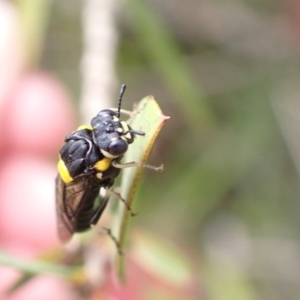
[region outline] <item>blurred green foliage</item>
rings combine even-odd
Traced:
[[[149,160],[153,164],[165,163],[165,171],[161,175],[147,170],[139,189],[139,202],[134,209],[140,212],[133,225],[147,227],[160,235],[177,242],[191,256],[199,275],[199,282],[210,299],[300,299],[299,276],[300,237],[299,200],[299,181],[297,165],[297,149],[290,142],[298,139],[299,132],[289,116],[299,113],[289,101],[289,91],[300,101],[297,83],[286,88],[286,83],[300,78],[299,39],[295,30],[299,1],[209,1],[186,0],[168,1],[144,1],[130,0],[120,13],[119,26],[120,41],[117,66],[120,81],[127,84],[126,105],[129,109],[131,104],[150,94],[154,95],[166,115],[172,116],[158,139]],[[78,100],[80,93],[79,63],[81,50],[80,21],[80,0],[54,1],[42,65],[64,80]]]

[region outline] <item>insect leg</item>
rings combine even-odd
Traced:
[[[132,217],[136,216],[138,214],[134,212],[133,212],[131,208],[128,204],[126,200],[122,197],[120,193],[117,192],[112,190],[113,189],[107,189],[106,191],[108,195],[109,195],[113,196],[119,200],[124,203],[125,206],[130,213]]]
[[[123,251],[121,249],[119,241],[117,239],[112,233],[110,228],[95,226],[96,225],[91,225],[91,227],[97,231],[97,232],[102,233],[103,231],[111,238],[115,245],[118,251],[118,253],[120,256],[124,255]]]
[[[135,162],[130,162],[121,164],[116,162],[117,161],[113,161],[112,164],[114,167],[122,169],[124,168],[133,167],[142,167],[152,169],[156,171],[162,172],[163,170],[163,163],[162,165],[158,167],[146,164]]]
[[[128,110],[120,109],[120,113],[127,115],[131,117],[133,113],[133,112]],[[110,110],[118,112],[117,111],[119,110],[116,108],[110,108]]]
[[[75,132],[72,136],[72,139],[77,140],[82,140],[86,141],[89,146],[89,148],[86,154],[86,160],[89,155],[91,151],[92,147],[92,141],[90,141],[90,140],[86,138],[76,134]]]
[[[98,222],[104,210],[105,209],[109,199],[109,196],[105,196],[96,210],[93,215],[90,221],[90,225],[93,226],[93,225],[95,226]]]
[[[85,176],[90,170],[91,172],[91,163],[89,159],[90,155],[91,154],[93,145],[91,140],[87,138],[80,135],[79,136],[76,132],[72,134],[71,139],[76,140],[84,140],[88,145],[88,149],[85,155],[85,164],[86,168],[85,172],[87,173],[83,173],[82,176]]]
[[[112,239],[118,250],[119,255],[123,255],[123,253],[121,250],[120,245],[118,241],[114,235],[112,234],[110,229],[108,228],[96,226],[104,210],[105,209],[109,199],[109,195],[107,195],[100,204],[99,206],[92,217],[90,221],[90,226],[98,232],[105,231],[110,237]]]

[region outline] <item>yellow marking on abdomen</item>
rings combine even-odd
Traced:
[[[63,160],[61,159],[59,159],[59,161],[57,165],[58,171],[62,180],[67,184],[73,181],[73,179],[70,175],[68,170]]]
[[[101,160],[100,160],[94,164],[94,168],[98,170],[99,171],[105,171],[110,167],[111,163],[111,161],[112,159],[105,157]]]

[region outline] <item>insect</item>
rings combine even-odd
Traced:
[[[58,234],[61,241],[65,242],[69,241],[74,233],[87,231],[91,226],[96,225],[107,205],[109,198],[109,193],[114,183],[122,168],[141,166],[153,169],[158,171],[162,171],[162,166],[158,167],[150,166],[135,162],[121,163],[123,156],[126,152],[129,145],[133,143],[137,135],[142,136],[146,134],[142,131],[134,130],[124,121],[120,121],[120,117],[122,101],[126,86],[122,85],[120,92],[118,106],[117,110],[109,109],[101,110],[91,121],[91,125],[85,125],[81,126],[75,131],[65,137],[65,143],[60,152],[58,167],[58,174],[56,180],[56,204],[58,224]],[[101,188],[104,188],[107,192],[105,196],[96,201],[98,197]],[[124,202],[128,209],[130,209],[123,198],[119,195],[120,200]]]

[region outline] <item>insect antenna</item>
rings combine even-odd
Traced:
[[[126,85],[124,84],[122,84],[120,91],[118,105],[117,115],[118,119],[120,117],[120,113],[122,101],[123,96],[126,89]]]

